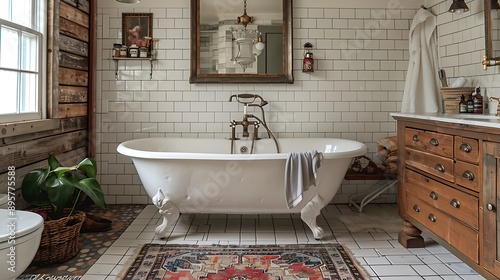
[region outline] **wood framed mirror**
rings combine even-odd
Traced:
[[[485,54],[483,58],[483,66],[485,71],[489,66],[495,66],[500,65],[500,9],[492,9],[492,6],[497,3],[497,0],[484,0],[484,7],[485,29]]]
[[[292,0],[249,0],[248,4],[244,7],[244,0],[191,0],[191,42],[190,83],[293,83],[292,58]],[[254,48],[255,61],[245,68],[235,60],[239,50],[232,30],[243,30],[244,26],[238,22],[238,17],[244,14],[244,8],[249,16],[253,17],[253,21],[247,25],[247,30],[255,30],[261,35],[265,48],[257,53]]]

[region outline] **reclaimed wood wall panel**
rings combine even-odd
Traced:
[[[88,58],[68,53],[61,51],[59,54],[59,66],[67,68],[70,68],[80,70],[88,70]]]
[[[67,132],[81,130],[85,130],[88,126],[88,119],[85,117],[77,117],[75,118],[70,118],[62,120],[61,119],[61,124],[60,128],[61,132]]]
[[[60,2],[60,17],[67,19],[85,27],[89,28],[89,15],[86,13],[76,8],[71,6],[64,2]]]
[[[0,149],[3,156],[0,160],[0,172],[6,172],[8,167],[12,165],[20,167],[39,161],[43,161],[47,159],[50,154],[59,154],[73,150],[82,147],[86,146],[87,131],[83,130],[78,131],[57,135],[53,135],[45,138],[37,139],[2,147]]]
[[[59,127],[59,121],[55,119],[44,121],[43,122],[35,120],[33,121],[29,121],[13,123],[8,123],[0,124],[0,138],[7,138],[20,135],[31,134],[40,131],[44,131],[56,129]],[[0,144],[1,146],[1,141]]]
[[[70,166],[78,164],[80,161],[86,157],[87,151],[86,147],[82,147],[62,154],[57,155],[57,158],[60,163],[65,166]],[[27,173],[34,169],[47,168],[47,162],[46,160],[40,161],[21,167],[15,169],[15,173],[17,181],[17,184],[21,185],[22,181],[21,180]],[[29,206],[28,204],[24,202],[21,196],[21,192],[17,191],[15,196],[16,198],[16,209],[23,209]],[[7,185],[7,180],[8,176],[0,176],[0,191],[3,193],[7,193],[7,189],[2,187]]]
[[[2,138],[0,142],[0,147],[34,140],[34,139],[38,139],[61,134],[74,131],[85,130],[88,126],[87,117],[78,117],[76,118],[56,119],[59,123],[58,128],[49,130],[32,133],[19,135],[15,136]]]
[[[90,9],[90,4],[88,0],[61,0],[64,2],[74,7],[87,13],[89,13]]]
[[[88,110],[87,103],[83,103],[79,104],[59,104],[59,112],[58,117],[61,118],[77,117],[82,116],[86,116]]]
[[[65,0],[60,7],[60,16],[61,22],[65,25],[60,30],[59,55],[59,92],[58,117],[62,119],[88,116],[88,106],[89,66],[90,62],[89,57],[89,45],[88,41],[90,30],[90,24],[86,23],[90,16],[85,17],[83,14],[89,13],[88,5],[79,5],[86,1],[74,0]],[[83,37],[72,35],[66,35],[63,33],[79,33],[82,28],[86,30]],[[82,12],[81,8],[87,6]]]
[[[88,43],[63,35],[60,35],[59,46],[59,50],[63,51],[86,57],[88,57],[88,52],[89,48]]]
[[[61,17],[60,16],[59,22],[60,34],[80,40],[85,42],[89,42],[89,29],[76,23]]]
[[[88,72],[84,71],[77,70],[60,67],[58,75],[59,79],[59,85],[80,86],[87,86],[88,84]]]
[[[66,86],[61,86],[63,85],[59,86],[59,103],[78,103],[87,102],[88,100],[88,87]]]
[[[19,197],[21,184],[25,174],[33,169],[47,166],[47,159],[50,154],[55,154],[60,162],[65,165],[74,165],[89,155],[90,132],[90,101],[95,90],[95,81],[90,79],[96,75],[90,72],[95,69],[95,53],[97,20],[97,0],[48,0],[47,7],[47,18],[50,31],[48,40],[49,44],[47,77],[48,83],[49,115],[58,124],[46,130],[28,131],[21,133],[10,133],[0,134],[0,193],[7,193],[6,172],[8,167],[13,165],[16,169],[16,206],[23,207],[23,200]]]

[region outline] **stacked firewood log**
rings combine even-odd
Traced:
[[[397,174],[397,136],[393,136],[389,137],[383,138],[377,141],[377,155],[381,162],[380,167],[383,170],[388,173]]]

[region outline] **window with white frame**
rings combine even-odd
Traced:
[[[45,68],[46,40],[44,35],[46,31],[46,18],[47,10],[45,0],[0,0],[0,81],[2,81],[2,89],[0,93],[0,123],[40,119],[44,118],[45,88]]]

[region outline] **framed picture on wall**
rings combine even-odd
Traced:
[[[122,13],[122,44],[127,46],[127,47],[133,44],[137,45],[138,47],[143,46],[147,46],[149,43],[149,41],[152,37],[152,30],[153,28],[152,23],[153,13]]]

